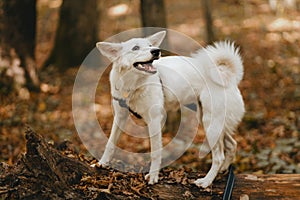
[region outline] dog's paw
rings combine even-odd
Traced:
[[[157,172],[150,172],[145,176],[145,180],[148,180],[148,184],[152,185],[158,182],[159,177],[159,173]]]
[[[195,184],[199,187],[206,188],[212,184],[212,182],[207,180],[206,178],[199,178],[201,179],[197,179],[194,183]]]
[[[95,167],[99,164],[97,163],[93,164],[91,164],[90,167],[94,168]]]
[[[99,167],[97,168],[103,167],[107,167],[108,166],[108,162],[104,162],[100,160],[100,161],[94,164],[91,164],[90,167],[94,168],[95,167]]]

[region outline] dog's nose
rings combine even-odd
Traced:
[[[158,58],[160,55],[160,51],[161,53],[160,49],[154,49],[150,51],[153,56],[154,57]]]

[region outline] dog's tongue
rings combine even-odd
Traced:
[[[155,72],[156,70],[156,68],[151,64],[153,63],[145,63],[144,65],[143,63],[143,67],[146,68],[144,69],[151,72]]]

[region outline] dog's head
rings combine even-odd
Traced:
[[[152,64],[153,61],[160,58],[161,52],[159,48],[158,48],[161,43],[166,35],[166,31],[162,31],[145,38],[134,38],[129,40],[125,42],[120,43],[98,42],[96,45],[100,52],[105,56],[112,62],[114,67],[119,67],[119,70],[125,69],[129,70],[133,69],[140,73],[147,74],[155,74],[157,71],[155,67]]]

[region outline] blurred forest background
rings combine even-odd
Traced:
[[[219,40],[229,39],[235,41],[240,47],[244,61],[245,75],[240,87],[246,104],[246,114],[235,136],[238,146],[236,165],[239,172],[264,173],[300,173],[300,0],[189,0],[183,1],[165,0],[28,0],[0,0],[0,162],[5,162],[11,165],[15,163],[19,155],[25,151],[24,129],[27,124],[52,143],[71,142],[74,150],[92,160],[79,138],[76,132],[72,116],[71,100],[73,86],[77,71],[85,56],[95,47],[95,43],[125,30],[147,26],[166,27],[184,33],[203,45]],[[101,125],[109,135],[112,122],[109,88],[106,78],[106,87],[100,88],[95,104]],[[201,134],[195,138],[194,145],[172,166],[177,167],[184,165],[195,170],[207,170],[211,159],[199,160],[197,145],[203,141]],[[148,152],[149,142],[123,135],[120,146],[134,152]],[[168,129],[164,136],[166,142],[172,135],[172,129]]]

